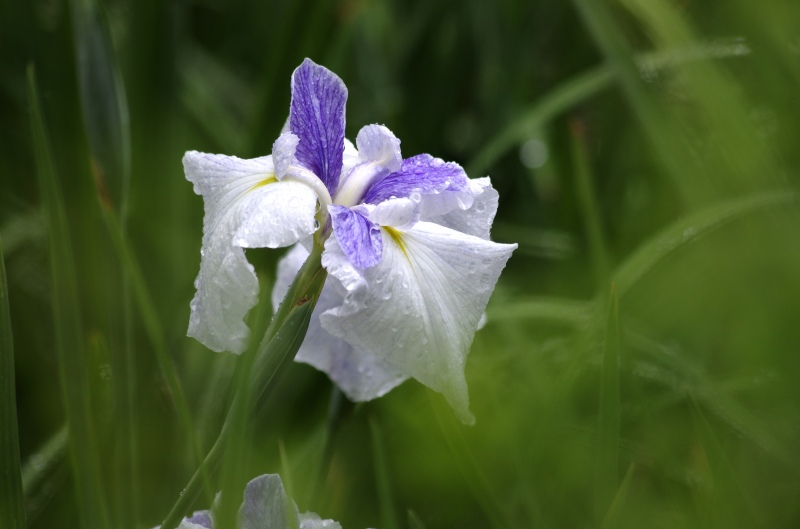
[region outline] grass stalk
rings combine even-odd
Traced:
[[[28,68],[28,89],[31,125],[38,178],[49,238],[56,348],[59,356],[59,372],[66,415],[69,426],[70,452],[76,490],[78,508],[83,526],[92,529],[106,529],[109,521],[104,489],[101,479],[97,436],[93,422],[89,379],[87,371],[88,367],[87,351],[84,343],[77,282],[71,245],[67,228],[68,224],[58,185],[45,127],[41,112],[34,68],[31,64]]]
[[[19,446],[16,399],[13,338],[10,317],[8,290],[2,246],[0,241],[0,526],[9,529],[22,529],[26,527]]]

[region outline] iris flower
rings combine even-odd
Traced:
[[[239,510],[237,529],[284,529],[288,528],[309,529],[341,529],[341,524],[332,520],[322,520],[317,514],[310,512],[301,514],[294,503],[286,494],[279,474],[266,474],[253,479],[247,484],[244,494],[243,502]],[[183,519],[177,529],[214,529],[213,516],[212,511],[196,511],[191,517]]]
[[[293,72],[289,127],[274,143],[272,155],[249,160],[190,151],[183,157],[186,176],[205,200],[204,238],[188,333],[214,351],[243,352],[250,332],[242,319],[257,302],[258,281],[243,249],[257,247],[279,248],[295,245],[282,260],[272,299],[279,301],[313,245],[324,245],[322,264],[329,275],[297,359],[325,371],[352,400],[368,400],[382,395],[410,376],[444,395],[463,422],[472,423],[464,367],[469,348],[497,279],[516,245],[490,242],[489,233],[499,199],[488,178],[470,180],[459,165],[424,154],[402,159],[399,140],[385,125],[367,125],[359,131],[354,145],[345,139],[346,86],[335,74],[307,59]]]

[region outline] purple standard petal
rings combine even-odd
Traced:
[[[345,130],[345,105],[347,98],[347,90],[341,79],[329,70],[316,64],[311,59],[306,59],[293,73],[291,85],[292,94],[289,119],[290,129],[299,139],[296,154],[297,160],[321,179],[331,195],[335,193],[342,168]]]
[[[436,194],[448,191],[463,191],[469,187],[467,175],[458,164],[444,161],[426,154],[421,154],[416,156],[403,160],[400,170],[389,175],[373,184],[364,195],[363,202],[370,204],[377,204],[391,198],[406,198],[415,192],[422,194]]]
[[[330,206],[329,210],[332,220],[335,235],[348,260],[356,267],[364,269],[374,266],[380,262],[382,251],[382,239],[380,227],[370,221],[361,214],[343,206]]]

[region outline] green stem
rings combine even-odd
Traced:
[[[174,529],[193,504],[200,490],[202,473],[213,470],[220,461],[228,433],[232,430],[231,423],[242,409],[249,413],[270,393],[296,354],[305,336],[309,321],[327,276],[321,265],[322,246],[317,242],[310,255],[296,277],[277,312],[273,317],[257,349],[250,348],[238,362],[236,378],[242,377],[249,383],[238,386],[228,416],[216,442],[181,494],[179,498],[162,524],[160,529]]]

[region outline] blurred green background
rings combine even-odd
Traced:
[[[347,131],[351,139],[362,125],[382,122],[401,139],[404,156],[425,152],[462,164],[472,178],[489,174],[502,199],[492,238],[519,244],[489,304],[489,324],[477,334],[466,366],[475,427],[462,427],[440,397],[412,380],[368,405],[332,407],[328,378],[305,365],[294,364],[252,422],[240,456],[246,478],[279,471],[299,507],[339,521],[347,528],[800,527],[800,213],[796,191],[800,161],[800,3],[777,0],[595,0],[552,1],[482,0],[331,0],[250,2],[242,0],[3,0],[0,6],[0,238],[7,270],[25,506],[31,528],[79,527],[145,528],[160,524],[216,437],[231,395],[234,356],[211,352],[185,336],[202,235],[202,202],[184,177],[180,158],[189,149],[248,157],[267,155],[288,114],[290,73],[307,56],[336,72],[348,86]],[[34,64],[58,196],[45,201],[47,164],[32,121],[26,69]],[[81,394],[86,438],[72,430],[74,460],[68,459],[65,406],[68,395]],[[188,430],[158,351],[166,352],[184,393],[195,434]],[[251,250],[266,294],[280,251]],[[123,276],[137,262],[151,306],[136,303],[137,287]],[[194,508],[207,508],[221,481],[218,472]],[[121,260],[112,234],[122,232],[132,259]],[[70,265],[75,267],[74,293],[59,297],[59,281],[70,281]],[[68,239],[71,252],[51,254],[52,241]],[[116,233],[100,203],[123,223]],[[65,217],[60,222],[53,207],[60,195]],[[95,503],[78,492],[93,491]]]

